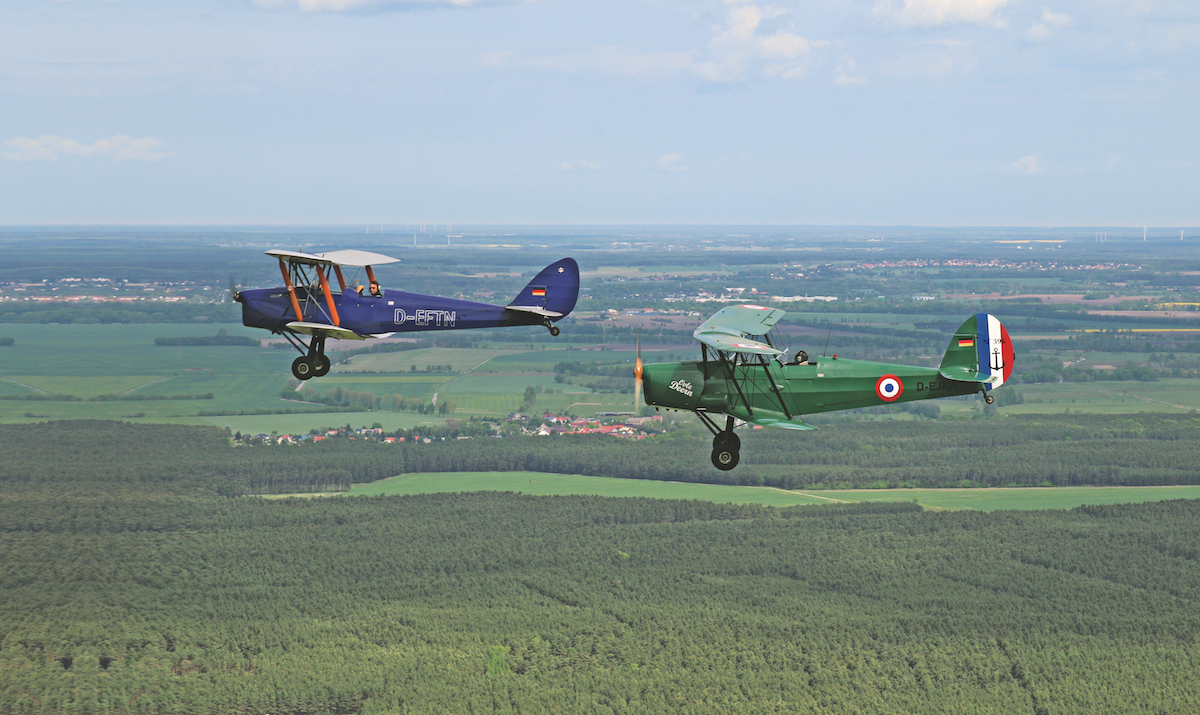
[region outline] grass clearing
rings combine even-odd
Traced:
[[[674,482],[666,482],[530,472],[450,472],[446,473],[418,473],[403,475],[371,483],[355,485],[346,494],[350,496],[366,496],[382,494],[412,494],[452,492],[496,491],[517,492],[532,495],[587,495],[673,499],[693,499],[723,503],[753,503],[786,506],[805,504],[829,503],[823,500],[798,494],[768,489]]]
[[[1069,509],[1085,504],[1113,504],[1200,498],[1200,486],[1144,487],[1075,487],[1053,488],[847,490],[791,491],[770,488],[666,482],[530,472],[449,472],[406,474],[371,483],[354,485],[346,495],[357,496],[486,491],[508,491],[534,495],[587,495],[673,499],[692,499],[725,503],[752,503],[775,506],[785,506],[874,501],[915,502],[928,510],[1022,510]]]

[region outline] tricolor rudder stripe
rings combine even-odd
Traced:
[[[996,317],[985,313],[979,313],[976,317],[978,334],[977,341],[979,372],[984,373],[990,372],[992,379],[984,388],[990,390],[1000,386],[1008,380],[1012,373],[1015,357],[1012,343],[1007,331]]]

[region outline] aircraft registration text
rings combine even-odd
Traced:
[[[407,321],[412,321],[419,326],[434,325],[438,327],[455,327],[456,311],[434,310],[417,310],[409,315],[404,309],[396,308],[393,321],[400,326]]]

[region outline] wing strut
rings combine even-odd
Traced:
[[[333,326],[340,326],[340,319],[333,301],[330,289],[322,265],[316,264],[316,270],[320,286],[322,290]]]
[[[295,314],[297,321],[304,321],[303,314],[301,310],[296,296],[294,287],[284,260],[280,257],[279,262],[280,269],[284,279],[291,305]]]
[[[769,370],[769,363],[761,353],[759,356],[760,365],[762,366],[771,386],[779,400],[779,403],[784,413],[789,420],[794,419],[788,408],[781,392],[774,380]]]
[[[737,380],[735,370],[738,357],[738,353],[734,353],[733,361],[729,361],[722,351],[718,351],[722,363],[728,370],[729,378],[733,383],[734,387],[746,408],[749,416],[753,418],[753,410],[749,401],[743,392]]]

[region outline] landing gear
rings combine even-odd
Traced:
[[[736,467],[739,462],[740,454],[738,450],[725,447],[717,447],[712,451],[711,458],[712,464],[718,469],[724,471],[729,471]]]
[[[561,330],[556,326],[549,326],[549,332],[551,336],[556,337],[560,334]]]
[[[291,371],[295,378],[303,381],[315,376],[316,366],[313,361],[307,356],[302,356],[295,359],[291,366]]]
[[[984,400],[986,404],[990,405],[994,403],[995,399],[993,395],[985,393],[984,396]]]
[[[323,354],[319,354],[312,357],[314,364],[313,377],[321,377],[327,375],[331,367],[331,362],[329,358]]]
[[[733,431],[735,421],[733,417],[727,416],[725,429],[714,433],[711,461],[715,467],[723,471],[729,471],[736,467],[740,460],[740,439]]]
[[[324,353],[325,336],[314,336],[306,347],[300,339],[295,337],[290,333],[284,332],[284,336],[297,350],[301,352],[301,356],[295,359],[291,366],[292,373],[295,378],[302,381],[328,374],[331,367],[331,361]]]

